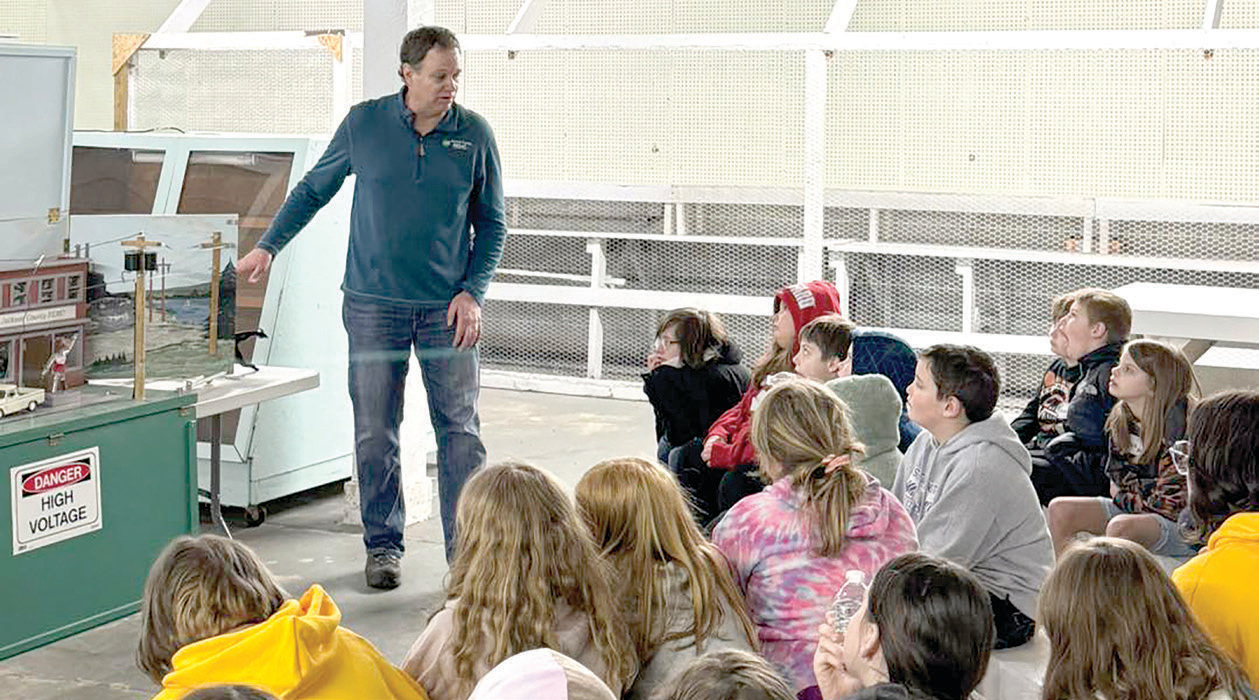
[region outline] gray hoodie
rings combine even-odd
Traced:
[[[866,448],[865,455],[855,461],[856,466],[871,474],[885,487],[893,482],[903,456],[897,447],[900,440],[899,421],[903,405],[895,387],[888,378],[880,374],[862,375],[853,375],[828,381],[826,386],[848,406],[854,435]]]
[[[989,591],[1012,602],[1022,613],[1035,620],[1038,592],[1055,559],[1044,515],[1030,480],[1031,464],[1030,455],[1006,420],[997,412],[985,420],[972,424],[941,445],[925,430],[913,441],[896,476],[892,492],[902,503],[917,526],[921,551],[955,561],[972,572]]]

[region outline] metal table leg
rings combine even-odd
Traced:
[[[226,537],[231,538],[231,534],[222,513],[220,500],[221,480],[221,454],[222,420],[221,414],[214,414],[210,419],[211,434],[210,439],[210,509],[211,521],[219,526]]]

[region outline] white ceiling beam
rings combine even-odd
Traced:
[[[783,33],[582,35],[539,34],[487,35],[466,34],[460,37],[462,48],[474,51],[581,50],[594,49],[656,50],[720,50],[786,52],[814,50],[855,51],[955,51],[1100,50],[1259,49],[1259,29],[1182,30],[1030,30],[1008,31],[905,32]]]
[[[158,29],[156,33],[167,33],[188,32],[212,0],[181,0],[167,18]]]
[[[275,32],[205,32],[183,33],[157,33],[150,35],[141,50],[192,50],[215,51],[303,49],[323,49],[318,36],[325,32],[311,33],[300,31],[279,31]],[[347,41],[354,43],[363,41],[361,33],[346,32]]]
[[[518,12],[506,30],[506,34],[528,33],[532,31],[537,18],[545,8],[547,0],[523,0]]]
[[[846,31],[853,15],[857,4],[857,0],[835,0],[830,14],[824,29],[827,34],[841,33]]]

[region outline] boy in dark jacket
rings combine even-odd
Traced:
[[[1065,338],[1056,326],[1069,312],[1074,299],[1072,292],[1055,298],[1051,303],[1051,324],[1049,328],[1050,350],[1056,356],[1045,372],[1041,384],[1020,415],[1012,421],[1011,426],[1024,444],[1030,450],[1042,450],[1047,443],[1063,433],[1071,389],[1079,379],[1081,373],[1079,362],[1070,362],[1063,358]]]
[[[1060,336],[1058,342],[1064,362],[1078,362],[1079,378],[1068,390],[1061,434],[1034,447],[1031,478],[1041,504],[1046,506],[1057,496],[1109,496],[1109,480],[1104,470],[1107,454],[1104,424],[1115,400],[1107,391],[1111,371],[1117,362],[1131,327],[1131,309],[1124,299],[1107,290],[1083,289],[1072,293],[1070,309],[1055,326],[1053,333]]]

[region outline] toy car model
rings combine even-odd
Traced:
[[[8,416],[23,410],[33,411],[45,401],[45,390],[41,388],[21,387],[11,384],[0,384],[0,417]]]

